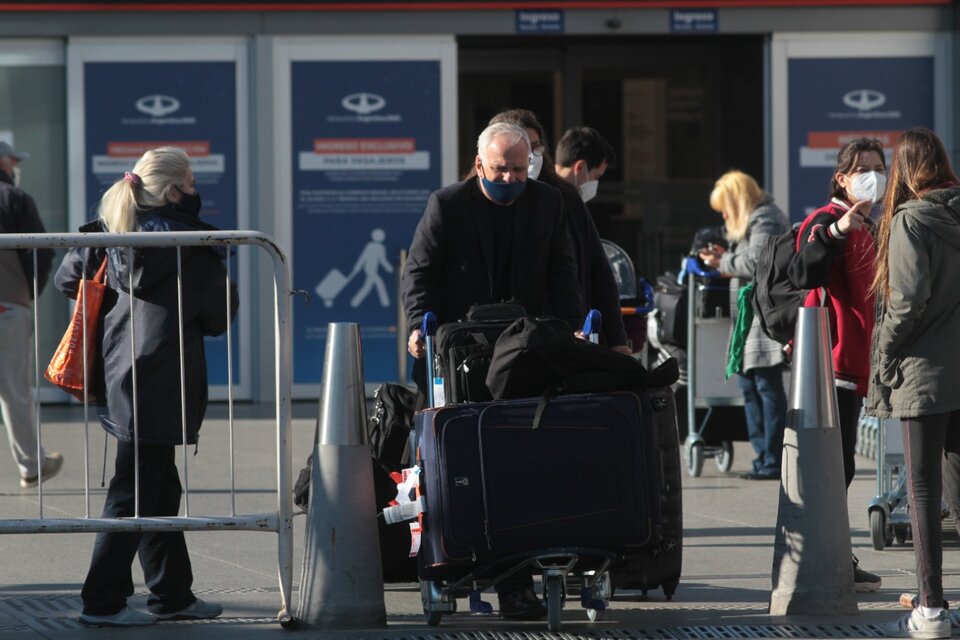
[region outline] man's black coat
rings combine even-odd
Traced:
[[[403,304],[410,329],[418,328],[425,311],[437,313],[439,323],[454,322],[464,317],[471,305],[493,302],[493,262],[492,231],[487,201],[475,177],[441,189],[431,195],[416,230],[404,271],[402,283]],[[532,316],[553,315],[564,319],[575,329],[580,323],[581,296],[576,276],[577,268],[564,219],[560,191],[535,180],[527,180],[525,189],[515,203],[510,268],[510,293]]]

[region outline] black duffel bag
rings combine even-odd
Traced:
[[[675,363],[650,372],[633,357],[617,352],[607,347],[574,337],[565,321],[554,318],[526,318],[517,320],[505,329],[495,344],[486,382],[494,399],[522,398],[553,395],[557,393],[589,393],[666,386],[676,381],[679,374]]]

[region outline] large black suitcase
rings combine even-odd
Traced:
[[[639,589],[645,594],[650,589],[662,588],[667,599],[671,599],[679,583],[682,568],[683,530],[681,477],[682,473],[677,424],[677,410],[673,393],[668,386],[650,391],[653,421],[656,429],[658,445],[658,462],[660,473],[660,524],[655,534],[656,540],[650,548],[628,556],[614,566],[611,575],[613,584],[616,588]]]
[[[538,429],[531,428],[539,398],[451,406],[421,411],[415,417],[421,492],[426,502],[419,567],[422,579],[453,579],[485,564],[492,564],[507,556],[566,546],[599,548],[629,556],[659,543],[661,481],[659,455],[649,393],[617,393],[562,396],[549,401]]]

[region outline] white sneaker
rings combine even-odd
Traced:
[[[941,610],[937,617],[932,619],[923,616],[918,609],[914,609],[912,613],[898,620],[882,626],[887,637],[898,638],[946,639],[951,637],[951,618],[945,610]]]
[[[161,621],[182,620],[199,620],[217,618],[222,612],[222,607],[214,603],[207,603],[203,600],[197,599],[192,603],[179,611],[160,614],[155,614],[156,618]]]
[[[42,480],[45,482],[59,473],[62,467],[64,460],[62,454],[54,451],[49,454],[45,455],[41,470]],[[21,477],[20,482],[21,488],[32,488],[38,486],[39,476]]]
[[[85,626],[98,627],[123,627],[146,626],[157,623],[157,618],[152,614],[133,609],[128,606],[113,615],[99,615],[81,614],[78,621]]]

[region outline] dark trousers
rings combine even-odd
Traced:
[[[781,464],[787,405],[787,399],[783,384],[782,368],[779,366],[754,368],[738,376],[738,381],[745,400],[744,408],[749,440],[756,454],[753,464],[753,471],[757,473],[780,476]]]
[[[836,388],[837,396],[837,401],[842,444],[842,454],[846,489],[850,486],[855,474],[855,452],[857,437],[857,428],[863,401],[862,396],[858,395],[854,389]]]
[[[956,512],[960,480],[955,472],[960,464],[960,410],[948,413],[916,417],[902,421],[902,430],[908,478],[908,496],[919,587],[919,601],[923,606],[940,607],[943,601],[942,570],[942,547],[941,502],[945,487],[950,510]]]
[[[146,604],[152,613],[167,613],[181,610],[196,600],[191,590],[193,575],[183,532],[164,533],[99,533],[96,539],[90,568],[81,593],[84,613],[91,615],[110,615],[124,609],[128,597],[133,594],[132,563],[138,552],[147,587],[151,593]],[[139,449],[140,515],[144,517],[178,515],[182,489],[175,461],[175,446],[151,446],[141,445]],[[104,518],[134,515],[134,482],[135,452],[133,443],[118,441],[115,474],[110,483],[103,511]]]

